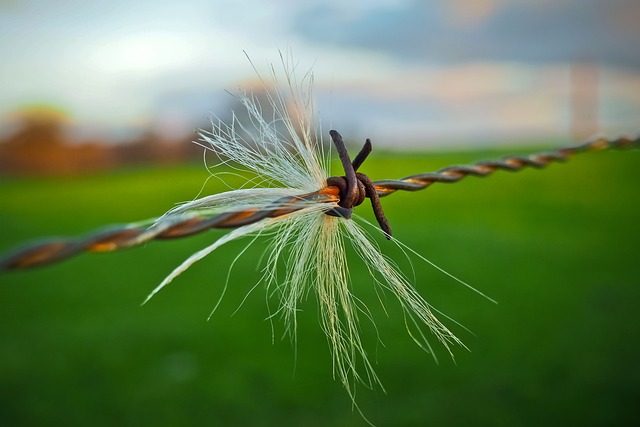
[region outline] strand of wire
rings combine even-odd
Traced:
[[[387,196],[399,190],[410,191],[415,191],[424,189],[435,183],[456,183],[468,176],[486,177],[498,170],[503,170],[511,172],[516,172],[528,167],[542,169],[554,162],[565,162],[572,156],[579,153],[600,151],[608,149],[623,149],[640,148],[640,136],[633,139],[622,137],[614,140],[600,138],[576,145],[564,147],[549,151],[537,153],[526,156],[507,156],[497,161],[482,161],[469,165],[460,165],[445,167],[435,172],[412,175],[398,180],[386,180],[374,181],[379,197]]]
[[[172,239],[190,236],[214,228],[234,228],[264,220],[290,214],[304,208],[310,202],[340,202],[340,188],[333,186],[328,186],[315,192],[293,197],[282,198],[262,209],[253,209],[224,213],[212,217],[176,216],[167,216],[150,227],[142,226],[115,226],[75,239],[57,239],[35,243],[0,258],[0,271],[34,267],[61,261],[84,252],[105,252],[140,245],[152,240]],[[456,183],[468,176],[486,177],[499,170],[514,172],[529,167],[541,169],[554,162],[564,162],[577,153],[616,149],[640,148],[640,137],[633,139],[623,137],[613,140],[600,138],[580,144],[525,156],[508,156],[496,161],[483,161],[468,165],[459,165],[446,167],[435,172],[412,175],[398,180],[382,180],[373,182],[379,197],[387,196],[397,191],[415,191],[424,189],[435,183]]]

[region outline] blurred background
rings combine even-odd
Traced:
[[[228,120],[240,88],[259,88],[254,67],[267,79],[271,64],[280,67],[279,50],[296,58],[298,78],[313,68],[318,111],[324,132],[336,127],[352,145],[371,137],[375,150],[364,166],[371,179],[396,178],[448,166],[581,141],[598,134],[635,136],[640,130],[640,2],[629,0],[480,0],[128,1],[89,1],[3,0],[0,9],[0,254],[45,235],[76,236],[107,225],[158,217],[179,202],[229,189],[218,180],[209,180],[194,129],[209,129],[212,115]],[[406,272],[430,303],[469,329],[447,323],[471,350],[453,349],[455,361],[434,343],[438,364],[410,341],[400,308],[386,295],[382,310],[368,272],[354,256],[349,261],[355,295],[370,306],[377,328],[362,319],[364,340],[387,392],[358,388],[357,400],[364,414],[378,426],[636,425],[640,394],[640,272],[638,268],[640,156],[638,151],[588,153],[542,171],[500,172],[486,180],[469,178],[454,186],[436,185],[424,192],[396,194],[382,201],[396,238],[500,302],[497,306],[462,288],[414,256],[409,259],[382,238],[378,244]],[[46,268],[0,274],[0,426],[191,426],[366,426],[331,371],[331,358],[318,321],[314,296],[302,303],[295,352],[278,318],[270,324],[264,289],[255,286],[266,242],[258,242],[235,262],[246,242],[233,243],[196,265],[142,308],[138,303],[183,259],[225,234],[218,231],[115,253],[86,255]],[[206,321],[233,264],[226,296],[210,323]],[[234,188],[245,182],[231,175],[225,181]],[[374,222],[364,205],[356,213]]]
[[[107,169],[123,164],[146,162],[180,162],[200,155],[199,150],[185,142],[195,139],[194,128],[208,128],[212,113],[225,119],[237,103],[231,94],[243,87],[255,87],[256,73],[242,51],[246,51],[260,72],[267,78],[269,64],[279,65],[278,50],[292,53],[302,73],[314,68],[318,109],[324,125],[336,127],[355,142],[371,137],[376,145],[394,149],[489,145],[547,140],[580,140],[601,133],[612,135],[637,132],[637,120],[640,115],[640,32],[637,25],[640,7],[635,0],[575,0],[559,1],[477,0],[429,1],[419,0],[343,1],[238,1],[152,1],[128,2],[8,0],[0,5],[1,32],[0,151],[2,171],[63,171]]]

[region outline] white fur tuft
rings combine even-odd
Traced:
[[[333,357],[333,372],[355,402],[355,384],[359,382],[372,387],[380,384],[360,337],[359,316],[371,317],[367,307],[354,295],[347,262],[344,239],[349,239],[376,284],[387,290],[396,297],[405,312],[410,335],[423,349],[433,352],[419,325],[425,326],[448,350],[451,344],[463,345],[448,328],[437,319],[432,308],[394,265],[383,255],[367,233],[353,220],[325,215],[326,209],[337,206],[335,202],[310,201],[304,208],[288,215],[268,219],[233,230],[208,247],[194,254],[173,271],[149,296],[147,300],[193,264],[226,243],[248,235],[269,235],[271,239],[262,278],[269,295],[278,295],[278,307],[274,314],[282,315],[291,335],[295,341],[298,305],[310,292],[315,294],[319,305],[321,326],[326,335]],[[321,138],[313,124],[314,109],[311,94],[312,75],[307,73],[300,86],[295,80],[290,61],[282,59],[289,93],[265,91],[271,117],[264,117],[263,107],[252,94],[240,94],[241,104],[246,108],[247,120],[243,122],[234,114],[231,124],[214,123],[213,131],[202,134],[202,141],[224,161],[233,163],[237,168],[255,173],[258,182],[269,186],[241,189],[203,197],[175,208],[158,221],[157,227],[173,218],[188,215],[210,215],[249,208],[265,208],[280,198],[316,191],[326,185],[330,156],[323,151]],[[278,276],[278,266],[285,265],[285,274]]]

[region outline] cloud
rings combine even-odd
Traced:
[[[640,31],[635,21],[640,14],[640,2],[633,0],[453,0],[445,1],[425,0],[308,0],[303,2],[273,1],[267,9],[260,0],[229,2],[201,0],[138,2],[121,0],[57,4],[44,0],[31,0],[0,9],[0,50],[5,60],[0,65],[1,78],[9,83],[0,94],[0,117],[25,103],[42,102],[63,106],[79,122],[99,126],[139,126],[151,123],[183,123],[186,131],[205,122],[206,115],[228,110],[229,98],[223,90],[233,91],[256,74],[242,53],[246,49],[257,69],[268,79],[270,62],[278,66],[278,48],[291,53],[299,61],[298,74],[302,75],[313,65],[320,99],[324,124],[350,130],[355,140],[371,137],[394,144],[398,139],[423,141],[427,138],[511,135],[515,132],[562,135],[568,133],[569,62],[583,58],[599,61],[599,109],[603,130],[637,128]]]
[[[372,75],[363,74],[359,79],[333,81],[330,96],[324,86],[319,94],[320,99],[332,97],[333,117],[337,118],[336,123],[350,127],[346,133],[356,140],[375,136],[377,145],[393,146],[398,144],[420,146],[447,144],[453,139],[466,142],[486,140],[491,141],[508,138],[544,138],[565,134],[569,128],[569,84],[567,67],[560,65],[548,65],[532,67],[510,63],[470,62],[437,67],[403,67],[399,64],[383,73]]]
[[[401,60],[424,62],[455,62],[473,60],[517,61],[531,63],[570,62],[584,57],[605,64],[640,69],[640,56],[637,49],[640,44],[640,30],[632,18],[640,16],[640,3],[634,0],[567,0],[562,2],[549,0],[519,1],[483,0],[477,3],[466,0],[454,0],[447,2],[415,0],[411,3],[363,12],[346,24],[334,10],[320,5],[302,11],[296,20],[295,32],[310,40],[342,46],[350,46],[384,52]]]
[[[449,10],[450,20],[453,26],[467,28],[478,26],[484,23],[503,7],[507,0],[454,0],[445,3]]]

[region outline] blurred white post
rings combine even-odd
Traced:
[[[599,132],[598,113],[599,72],[597,62],[586,60],[579,60],[572,63],[570,76],[571,82],[571,133],[574,140],[581,141],[592,137]]]

